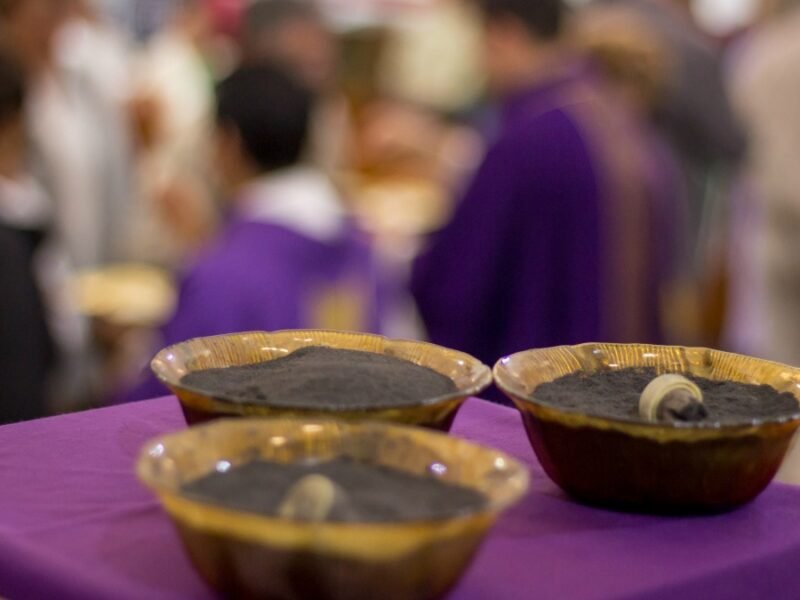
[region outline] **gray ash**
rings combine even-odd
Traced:
[[[345,491],[347,504],[332,511],[327,520],[334,522],[387,522],[440,519],[480,509],[486,505],[487,499],[477,491],[431,477],[415,475],[391,468],[363,463],[345,458],[339,458],[332,461],[312,464],[302,463],[284,464],[262,461],[256,461],[232,468],[224,473],[216,472],[184,485],[182,489],[183,494],[189,497],[239,510],[274,516],[287,493],[296,482],[310,474],[318,474],[328,478]]]
[[[210,396],[239,403],[260,404],[290,408],[305,407],[339,409],[354,409],[409,406],[424,400],[455,393],[457,388],[451,379],[431,369],[398,358],[374,353],[324,347],[305,347],[279,359],[248,365],[198,371],[185,375],[181,381],[182,385]]]
[[[638,411],[639,397],[649,382],[659,374],[653,368],[627,368],[623,369],[607,370],[591,374],[578,373],[565,376],[537,387],[532,396],[538,402],[566,410],[582,412],[590,415],[631,420],[642,420]],[[800,405],[794,396],[787,392],[781,393],[767,385],[759,385],[728,381],[719,381],[683,374],[689,379],[695,382],[703,392],[703,404],[708,414],[698,423],[717,422],[723,424],[745,423],[755,418],[765,419],[791,415],[800,411]]]

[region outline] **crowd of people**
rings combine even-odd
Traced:
[[[800,261],[794,251],[800,237],[800,190],[792,161],[800,155],[800,35],[800,2],[767,0],[751,25],[720,40],[697,26],[688,0],[599,0],[576,7],[554,0],[444,0],[362,8],[319,0],[0,0],[0,380],[0,422],[32,418],[56,411],[152,397],[165,392],[143,367],[158,347],[190,338],[252,329],[337,328],[423,338],[470,353],[487,363],[522,349],[592,341],[703,344],[800,365]],[[120,263],[144,263],[166,269],[176,281],[177,304],[135,353],[124,350],[142,331],[112,330],[82,312],[70,290],[76,275]],[[109,355],[124,356],[122,368],[109,368]]]

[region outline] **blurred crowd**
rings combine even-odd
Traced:
[[[160,347],[192,337],[256,329],[339,327],[430,340],[471,353],[487,363],[525,348],[598,341],[708,345],[800,365],[800,177],[794,163],[800,155],[800,1],[762,0],[738,26],[721,32],[705,29],[691,0],[601,0],[569,4],[544,0],[0,0],[0,423],[166,393],[147,373],[146,363]]]

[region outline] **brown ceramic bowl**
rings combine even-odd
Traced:
[[[136,471],[142,482],[156,493],[179,532],[192,563],[208,583],[229,598],[248,598],[336,600],[428,600],[441,597],[454,585],[499,514],[523,495],[528,487],[528,469],[505,454],[429,430],[387,424],[283,419],[226,419],[199,426],[149,442],[141,452]],[[213,471],[258,459],[285,463],[328,459],[348,457],[466,486],[486,496],[486,506],[437,520],[381,523],[315,523],[269,517],[202,502],[182,494],[181,486]]]
[[[477,395],[491,383],[491,369],[469,355],[425,342],[388,339],[379,335],[321,330],[288,330],[274,332],[249,332],[193,339],[164,349],[151,362],[152,371],[180,400],[187,422],[191,424],[225,416],[297,417],[304,418],[324,416],[345,420],[371,420],[423,426],[448,431],[457,412],[467,397]],[[239,403],[209,396],[182,384],[180,379],[187,373],[200,370],[250,364],[279,358],[305,346],[325,346],[384,354],[409,361],[432,369],[450,378],[456,386],[456,392],[400,407],[338,410],[313,407],[292,409],[264,404]]]
[[[494,374],[497,384],[513,401],[520,412],[532,446],[545,471],[555,483],[575,498],[589,503],[648,512],[710,512],[726,510],[751,500],[767,486],[780,466],[793,434],[800,424],[800,405],[797,413],[774,419],[753,419],[747,423],[721,426],[717,423],[687,424],[657,424],[601,417],[563,410],[536,401],[536,388],[541,384],[575,372],[593,373],[604,370],[631,367],[655,367],[658,372],[688,373],[708,378],[769,385],[782,392],[787,391],[800,398],[800,370],[771,362],[709,349],[668,346],[605,344],[583,344],[522,352],[502,359],[495,365]]]

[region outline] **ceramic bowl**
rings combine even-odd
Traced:
[[[491,369],[469,355],[425,342],[388,339],[379,335],[321,330],[287,330],[274,332],[250,332],[193,339],[164,349],[151,361],[151,367],[157,378],[176,394],[180,401],[187,420],[190,424],[224,416],[305,417],[326,416],[348,421],[369,420],[424,426],[442,430],[449,430],[457,411],[466,399],[481,392],[491,383]],[[181,378],[188,373],[205,369],[244,365],[279,358],[305,346],[324,346],[383,354],[406,360],[432,369],[450,378],[456,386],[456,391],[447,395],[429,398],[404,406],[338,410],[330,408],[308,407],[289,408],[265,404],[241,403],[214,397],[181,384]]]
[[[225,419],[202,425],[149,442],[142,450],[136,470],[141,481],[155,492],[177,528],[193,565],[209,584],[228,598],[248,598],[338,600],[418,600],[439,598],[455,584],[498,515],[525,493],[529,482],[526,468],[505,454],[429,430],[388,424],[284,419]],[[305,522],[264,516],[203,502],[182,494],[182,485],[212,472],[258,459],[284,463],[328,460],[343,457],[460,484],[482,493],[487,499],[486,506],[437,520],[378,523]]]
[[[548,476],[572,497],[589,503],[645,512],[711,512],[729,509],[754,499],[769,483],[779,467],[800,421],[800,412],[772,419],[754,418],[748,422],[734,425],[673,423],[668,424],[609,418],[565,410],[536,401],[537,386],[574,372],[588,373],[630,367],[653,367],[660,373],[687,373],[712,379],[764,384],[800,397],[800,370],[772,362],[709,349],[668,346],[609,344],[585,344],[526,351],[503,358],[494,367],[495,382],[512,400],[520,412],[533,449]]]

